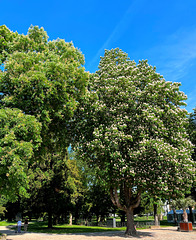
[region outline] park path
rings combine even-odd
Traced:
[[[196,232],[178,232],[176,227],[171,227],[156,229],[151,229],[139,230],[138,233],[138,237],[125,237],[124,232],[118,232],[120,231],[112,232],[105,232],[91,233],[69,234],[54,234],[32,233],[25,233],[17,234],[12,230],[11,230],[7,227],[0,227],[0,232],[2,233],[6,233],[7,235],[7,240],[124,240],[128,239],[135,240],[196,240]]]

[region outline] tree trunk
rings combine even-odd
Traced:
[[[158,214],[158,219],[159,221],[163,220],[163,216],[162,213],[160,214]]]
[[[99,219],[99,215],[96,215],[96,221],[98,227]]]
[[[78,224],[79,216],[78,207],[76,207],[76,210],[74,212],[74,224],[78,225],[76,224]]]
[[[125,226],[125,212],[121,213],[121,217],[120,215],[121,221],[121,225],[122,227]]]
[[[59,222],[59,216],[55,215],[53,217],[53,225],[57,225]]]
[[[69,215],[69,225],[72,225],[73,217],[71,212]]]
[[[174,222],[176,226],[177,224],[177,217],[176,210],[177,209],[173,208],[174,218]]]
[[[135,229],[134,223],[134,219],[133,208],[130,208],[126,210],[127,222],[127,226],[125,234],[127,235],[136,236],[137,234],[136,227]]]
[[[158,226],[159,224],[157,210],[157,204],[154,204],[154,218],[155,226]]]
[[[127,219],[127,228],[125,234],[127,235],[136,236],[137,234],[136,227],[135,229],[134,222],[134,215],[133,213],[134,209],[138,207],[141,199],[141,191],[139,190],[136,196],[133,196],[132,193],[132,189],[126,186],[126,184],[124,184],[124,192],[126,205],[125,206],[121,205],[120,200],[118,194],[117,188],[110,189],[110,193],[111,199],[114,205],[118,207],[118,208],[126,213]]]
[[[188,222],[188,216],[186,210],[187,209],[183,209],[183,222]]]
[[[53,224],[52,226],[52,213],[50,212],[48,212],[48,228],[52,228]]]
[[[193,224],[194,223],[193,216],[193,214],[192,207],[189,207],[190,216],[190,220]]]

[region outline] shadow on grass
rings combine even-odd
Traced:
[[[116,228],[96,227],[95,227],[75,225],[69,226],[71,225],[55,225],[53,228],[49,229],[46,222],[31,222],[28,227],[28,232],[32,233],[36,233],[55,234],[60,234],[79,235],[83,235],[87,237],[87,238],[92,236],[113,237],[115,236],[124,238],[128,238],[130,237],[125,235],[125,227],[123,228]],[[154,237],[155,232],[153,229],[150,231],[145,231],[145,229],[144,228],[141,232],[140,230],[142,229],[137,229],[138,233],[138,235],[134,237],[140,239],[146,237]],[[22,233],[14,233],[14,229],[8,233],[8,235],[7,240],[11,239],[10,238],[9,235],[24,235],[24,231],[22,227]],[[177,232],[177,228],[175,229],[170,228],[166,226],[165,229],[160,228],[155,230],[169,230]],[[195,228],[194,230],[194,234],[196,232]],[[9,226],[5,228],[9,229]],[[55,237],[58,239],[58,236]]]
[[[126,229],[124,228],[114,228],[96,227],[85,226],[75,225],[71,225],[73,226],[67,225],[56,225],[52,228],[48,228],[46,223],[42,222],[43,223],[39,223],[33,222],[35,223],[30,223],[28,227],[28,232],[45,233],[49,233],[49,234],[53,233],[58,234],[67,234],[74,233],[72,234],[79,233],[89,233],[111,231],[122,231]]]
[[[28,233],[43,234],[41,233],[48,234],[67,234],[72,235],[85,236],[86,238],[87,239],[91,237],[106,237],[110,238],[111,237],[130,238],[130,236],[126,236],[125,233],[125,228],[114,228],[94,227],[83,226],[73,225],[74,226],[64,225],[55,226],[51,229],[48,229],[47,224],[46,222],[32,222],[31,224],[30,222],[28,229]],[[12,226],[12,228],[6,226],[7,240],[11,240],[12,239],[11,235],[14,235],[21,236],[25,234],[23,228],[21,233],[15,233],[14,231],[16,227]],[[154,237],[154,232],[152,231],[140,231],[140,229],[137,229],[137,236],[133,239],[137,238],[138,239],[142,239],[145,237]],[[58,240],[58,235],[54,237]],[[3,234],[5,232],[0,230]],[[74,236],[73,237],[74,240]]]
[[[129,238],[131,236],[126,236],[125,233],[126,227],[118,228],[94,227],[86,226],[75,225],[69,226],[71,225],[60,225],[55,226],[52,228],[48,228],[46,223],[43,222],[39,223],[35,222],[30,224],[29,223],[28,232],[41,233],[54,234],[58,234],[81,235],[90,236],[103,236],[112,237],[117,236],[125,238]],[[138,231],[138,235],[134,237],[138,238],[149,237],[153,235],[154,234],[150,232],[146,232],[137,230]]]
[[[160,223],[161,226],[178,226],[174,223],[170,223],[166,220],[161,220]]]

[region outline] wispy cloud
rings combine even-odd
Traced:
[[[160,67],[158,68],[162,71],[161,72],[172,78],[172,82],[178,80],[182,78],[186,75],[188,70],[191,65],[193,60],[196,59],[196,26],[195,29],[190,30],[189,32],[182,30],[182,29],[172,35],[168,36],[166,40],[161,44],[160,44],[149,50],[148,50],[150,58],[152,58]]]
[[[149,49],[147,52],[148,59],[152,62],[157,66],[157,70],[164,76],[167,81],[177,82],[181,82],[182,84],[181,90],[185,92],[188,96],[187,105],[187,110],[190,111],[196,106],[196,83],[195,79],[191,79],[191,73],[191,69],[195,66],[196,69],[196,27],[192,27],[191,29],[187,30],[181,29],[166,38],[165,41],[158,45],[153,48]]]
[[[92,66],[99,60],[101,55],[103,56],[104,52],[104,50],[110,48],[111,43],[112,43],[118,40],[126,30],[130,24],[135,15],[137,15],[138,12],[140,8],[146,0],[142,0],[138,1],[139,0],[134,0],[130,5],[126,12],[125,12],[123,16],[115,27],[111,34],[109,36],[97,52],[93,59],[91,61],[88,67]]]

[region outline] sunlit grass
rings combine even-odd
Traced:
[[[46,233],[54,233],[58,234],[69,233],[76,233],[91,232],[95,232],[114,231],[120,231],[125,230],[125,227],[121,228],[114,228],[100,227],[96,226],[94,227],[88,226],[72,225],[72,226],[64,224],[65,225],[56,225],[52,227],[54,228],[49,229],[46,222],[33,222],[29,224],[28,229],[29,232]]]
[[[74,233],[83,233],[87,232],[91,233],[95,232],[114,231],[125,231],[127,227],[115,228],[103,227],[93,226],[73,225],[72,226],[65,224],[54,225],[53,228],[49,229],[47,223],[48,222],[42,222],[32,221],[31,223],[30,221],[28,228],[28,232],[45,233],[63,234]],[[153,221],[151,219],[147,220],[143,218],[138,219],[138,218],[134,220],[140,222],[144,222],[144,225],[139,226],[138,225],[137,230],[149,228],[149,226],[145,226],[145,222],[149,221]],[[0,221],[0,226],[4,226],[15,225],[15,227],[17,223],[15,222]],[[171,224],[166,221],[168,220],[164,220],[162,221],[161,222],[161,227],[175,226],[173,225],[175,224]],[[22,230],[23,232],[23,228],[22,226]]]
[[[0,221],[0,226],[6,226],[13,225],[17,225],[17,223],[12,221]]]

